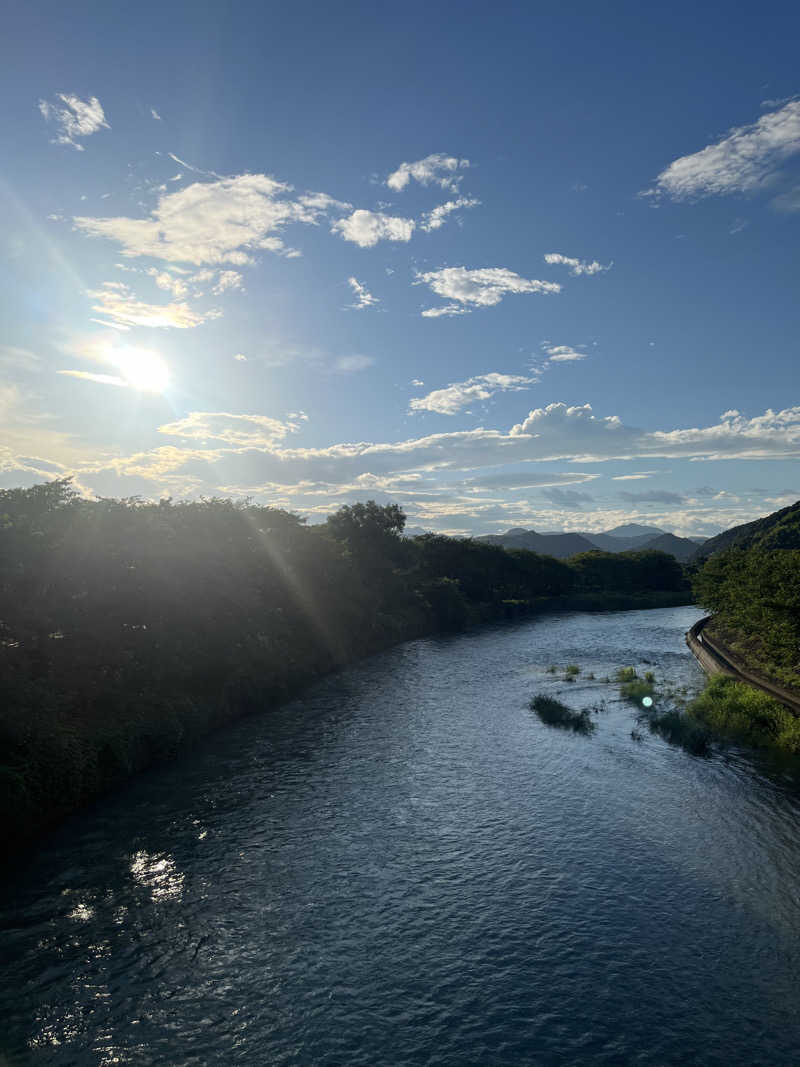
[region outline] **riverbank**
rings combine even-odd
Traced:
[[[370,636],[369,643],[292,675],[284,671],[277,677],[235,678],[210,698],[150,693],[114,693],[115,704],[105,703],[103,714],[83,715],[51,688],[54,680],[29,692],[26,719],[15,736],[18,757],[13,764],[0,764],[0,846],[11,852],[27,849],[68,816],[96,802],[109,793],[125,787],[141,773],[182,756],[216,730],[222,730],[250,714],[271,711],[295,697],[314,682],[353,663],[408,641],[442,632],[471,629],[503,619],[570,612],[616,612],[690,605],[691,594],[658,591],[636,595],[592,593],[475,605],[459,627],[434,625],[430,617],[407,618],[402,628]]]

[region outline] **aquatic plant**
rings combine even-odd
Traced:
[[[671,744],[680,746],[692,754],[700,756],[707,756],[711,751],[712,733],[709,729],[692,716],[677,709],[668,709],[667,711],[641,715],[639,721],[645,721],[651,732],[658,734]]]
[[[590,734],[595,730],[595,725],[592,721],[588,710],[575,711],[556,699],[543,695],[537,695],[530,700],[530,707],[545,724],[571,730],[577,733]]]
[[[654,703],[654,688],[653,683],[644,679],[635,678],[635,679],[625,682],[620,687],[620,694],[621,698],[635,704],[650,706]]]
[[[581,673],[581,667],[575,664],[569,664],[565,669],[565,676],[570,679],[573,679]]]
[[[615,675],[615,680],[619,682],[629,682],[634,680],[638,677],[635,668],[631,666],[632,667],[623,667],[618,669]]]

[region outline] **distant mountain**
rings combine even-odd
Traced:
[[[637,538],[645,536],[654,537],[666,533],[663,529],[653,526],[649,526],[632,523],[628,523],[611,529],[605,532],[606,536],[629,539],[630,538]]]
[[[800,549],[800,500],[791,505],[757,520],[734,527],[711,538],[698,548],[693,557],[693,561],[701,561],[718,552],[734,546],[744,548],[756,546],[766,549],[781,548],[791,548]]]
[[[585,532],[581,531],[580,535],[589,540],[600,549],[609,552],[618,552],[632,550],[641,548],[655,537],[664,536],[664,531],[660,530],[628,537],[615,535],[608,532],[600,533]]]
[[[673,555],[680,562],[684,563],[694,556],[697,550],[697,545],[692,539],[679,537],[671,533],[664,533],[647,541],[636,550],[652,550],[665,552]]]
[[[540,534],[532,530],[525,530],[521,528],[513,528],[503,534],[481,536],[475,539],[485,543],[498,545],[507,549],[523,549],[561,559],[583,552],[591,551],[596,547],[587,538],[575,533],[553,534]]]

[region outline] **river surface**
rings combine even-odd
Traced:
[[[409,643],[325,679],[286,707],[249,718],[71,821],[6,878],[0,896],[3,978],[0,994],[0,1063],[67,1064],[445,1065],[594,1064],[800,1064],[800,788],[797,771],[730,748],[696,758],[645,731],[641,742],[630,737],[635,714],[601,678],[628,664],[655,671],[658,680],[699,689],[703,675],[684,645],[684,632],[700,615],[693,607],[608,614],[561,614]],[[607,701],[589,738],[544,726],[527,706],[534,693],[550,693],[579,708]],[[583,669],[572,685],[545,669],[571,663]]]

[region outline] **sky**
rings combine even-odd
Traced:
[[[510,529],[599,531],[633,520],[698,538],[773,511],[800,498],[800,262],[800,17],[796,5],[574,4],[560,14],[546,4],[193,4],[11,4],[3,17],[0,181],[0,490],[68,476],[85,496],[172,498],[227,496],[288,509],[316,523],[345,503],[368,499],[402,504],[411,527],[464,535]]]

